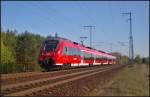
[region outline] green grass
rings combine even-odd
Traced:
[[[134,65],[133,67],[127,66],[129,67],[124,68],[124,70],[120,72],[117,76],[117,77],[114,78],[112,84],[109,86],[104,88],[104,93],[101,94],[105,96],[106,96],[110,95],[108,96],[124,96],[122,95],[127,96],[148,96],[149,94],[149,69],[147,65],[141,64],[143,65]]]

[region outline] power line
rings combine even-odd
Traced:
[[[108,4],[108,6],[111,18],[112,18],[112,24],[116,23],[113,21],[115,21],[114,18],[111,6],[111,4]]]
[[[32,12],[32,11],[36,13],[34,10],[32,10],[28,5],[27,7],[28,3],[24,4],[25,3],[22,3],[22,7],[26,7],[30,8],[31,12]],[[33,28],[34,24],[33,26],[33,23],[29,23],[26,25]],[[20,25],[24,28],[26,28],[25,25],[24,26],[22,22],[21,24],[18,25]],[[39,19],[38,19],[39,21],[41,20]],[[43,22],[42,19],[41,22]],[[47,21],[47,23],[48,23],[48,22]]]
[[[118,41],[118,44],[122,46],[126,46],[127,45],[125,44],[129,42],[125,42]]]
[[[61,11],[56,9],[51,6],[49,6],[50,10],[51,10],[56,13],[58,13],[57,16],[59,14],[60,17],[62,17],[64,18],[60,20],[63,20],[66,25],[67,23],[66,22],[68,22],[69,25],[70,24],[74,25],[75,28],[79,26],[78,24],[74,23],[74,21],[66,16],[67,15],[62,14],[64,13],[62,12]],[[40,11],[43,11],[44,10],[46,14],[47,13],[51,13],[49,12],[51,11],[43,9]],[[37,4],[33,4],[34,6],[40,9],[40,8]],[[55,20],[50,18],[51,17],[46,17],[48,18],[52,21],[53,20]],[[66,33],[71,35],[73,34],[71,33]],[[63,26],[65,25],[61,25],[61,27]],[[54,22],[53,22],[53,23],[57,24]],[[67,29],[68,29],[68,28],[67,27]],[[71,30],[72,30],[72,29],[71,28]]]
[[[37,5],[33,3],[31,5],[36,8],[38,9],[36,11],[40,10],[39,11],[39,13],[44,11],[42,10],[41,9],[38,5]],[[52,20],[54,19],[52,19],[48,16],[44,14],[43,15],[42,13],[43,17],[44,15],[47,20],[45,21],[49,20],[55,24],[57,25],[57,23]],[[48,21],[48,23],[49,23],[49,22]]]
[[[92,17],[91,15],[87,14],[84,13],[85,11],[83,9],[91,9],[86,6],[81,6],[83,7],[79,6],[81,10],[83,10],[84,12],[83,13],[89,20],[98,26],[99,26],[100,29],[98,29],[102,31],[100,32],[107,33],[101,28],[105,28],[103,27],[99,24],[95,22],[95,21]]]
[[[79,8],[84,12],[82,12],[88,19],[89,20],[92,22],[94,22],[94,21],[91,17],[90,15],[84,13],[85,11],[83,9],[84,6],[81,7],[80,5]],[[86,9],[88,9],[87,6]]]
[[[92,49],[92,31],[93,27],[94,27],[96,26],[88,25],[83,27],[85,28],[89,28],[90,36],[90,46]]]
[[[54,21],[56,19],[53,19],[50,16],[48,16],[48,14],[45,13],[49,13],[46,10],[43,9],[41,9],[41,7],[34,3],[31,4],[32,5],[32,7],[36,8],[37,10],[36,11],[37,11],[38,15],[39,15],[44,18],[41,18],[45,20],[45,22],[49,23],[50,24],[50,23],[57,26],[59,24]],[[65,25],[62,25],[58,27],[61,27]],[[68,34],[73,35],[71,33],[68,33]],[[55,11],[55,10],[52,10]],[[41,12],[42,12],[42,15]],[[36,12],[34,11],[34,12]],[[44,12],[44,11],[46,11]],[[52,8],[51,8],[52,9]]]
[[[42,18],[38,18],[38,21],[40,21],[41,24],[43,22],[43,23],[47,23],[47,24],[51,25],[51,24],[56,24],[55,22],[52,21],[52,19],[50,17],[47,17],[45,14],[41,14],[40,8],[36,6],[36,4],[33,3],[32,4],[30,3],[30,4],[28,4],[28,3],[24,4],[24,6],[30,8],[30,10],[39,16],[41,16]],[[32,5],[32,7],[31,6],[30,7],[26,5]],[[29,23],[30,25],[33,25]],[[35,10],[35,8],[37,9]],[[45,16],[45,18],[43,18]],[[50,21],[49,23],[48,21]],[[40,20],[41,20],[41,21]]]
[[[65,18],[61,20],[63,20],[66,22],[67,21],[70,25],[70,23],[74,25],[75,27],[75,25],[78,26],[78,24],[76,24],[72,21],[73,20],[67,17],[67,16],[63,14],[64,13],[59,10],[57,10],[51,6],[48,7],[54,12],[60,14],[61,17],[63,17]],[[48,10],[44,10],[48,13],[50,12]],[[64,19],[65,19],[66,20],[64,20]]]
[[[113,43],[109,43],[110,47],[110,52],[112,52],[112,47]]]

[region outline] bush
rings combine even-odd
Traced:
[[[2,73],[11,73],[15,71],[15,64],[0,64],[1,72]]]

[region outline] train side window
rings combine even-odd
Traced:
[[[74,55],[77,55],[76,48],[74,50]]]
[[[71,48],[69,47],[67,47],[67,55],[70,55],[71,53]]]
[[[75,49],[73,47],[72,50],[73,51],[72,55],[76,55]]]
[[[74,48],[72,48],[72,55],[75,55],[76,53]]]
[[[74,51],[73,53],[73,48],[69,47],[68,48],[68,55],[73,55]]]
[[[85,52],[84,51],[83,53],[84,59],[86,56]]]
[[[71,55],[74,55],[74,50],[75,49],[71,48]]]
[[[96,59],[96,55],[94,54],[93,53],[93,58]]]
[[[76,53],[74,54],[78,56],[79,55],[78,50],[79,49],[75,49],[75,51]]]
[[[81,52],[78,48],[78,55],[81,56]]]
[[[79,55],[78,49],[74,48],[72,48],[73,52],[72,56],[73,55]]]
[[[84,52],[80,51],[80,56],[83,57],[84,57]]]
[[[75,55],[80,55],[78,53],[78,49],[75,49],[75,53],[76,51]]]
[[[70,48],[70,55],[74,55],[74,53],[73,48]]]

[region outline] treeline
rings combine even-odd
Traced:
[[[122,53],[116,52],[112,52],[111,54],[117,57],[117,59],[116,63],[119,64],[129,64],[129,57],[125,55],[120,54]]]
[[[6,31],[1,31],[1,62],[0,66],[1,70],[1,73],[21,72],[32,71],[40,70],[40,68],[37,62],[37,60],[39,52],[40,47],[44,39],[45,38],[37,34],[33,34],[27,31],[24,32],[20,34],[18,34],[17,30],[11,31],[13,30],[8,30]]]
[[[37,34],[34,34],[30,32],[26,31],[22,33],[19,34],[17,31],[18,30],[11,31],[13,30],[9,30],[5,31],[1,31],[1,53],[0,51],[1,57],[1,61],[0,65],[1,73],[6,73],[19,72],[36,71],[41,69],[38,63],[37,59],[40,52],[40,50],[39,50],[43,41],[44,39],[45,41],[45,37],[43,37]],[[128,56],[122,55],[120,53],[116,52],[115,52],[111,54],[117,56],[117,64],[127,64],[129,63],[129,59]],[[140,64],[149,64],[149,57],[143,58],[141,58],[138,54],[135,58],[135,63]]]
[[[130,64],[130,61],[128,56],[124,55],[121,55],[123,54],[116,52],[115,52],[111,53],[111,54],[116,56],[117,58],[117,64]],[[140,55],[136,55],[134,59],[133,65],[134,64],[147,64],[148,66],[149,62],[149,56],[147,57],[141,57]]]
[[[134,59],[135,63],[140,64],[149,64],[149,56],[147,57],[141,57],[140,55],[136,55],[135,60]]]

